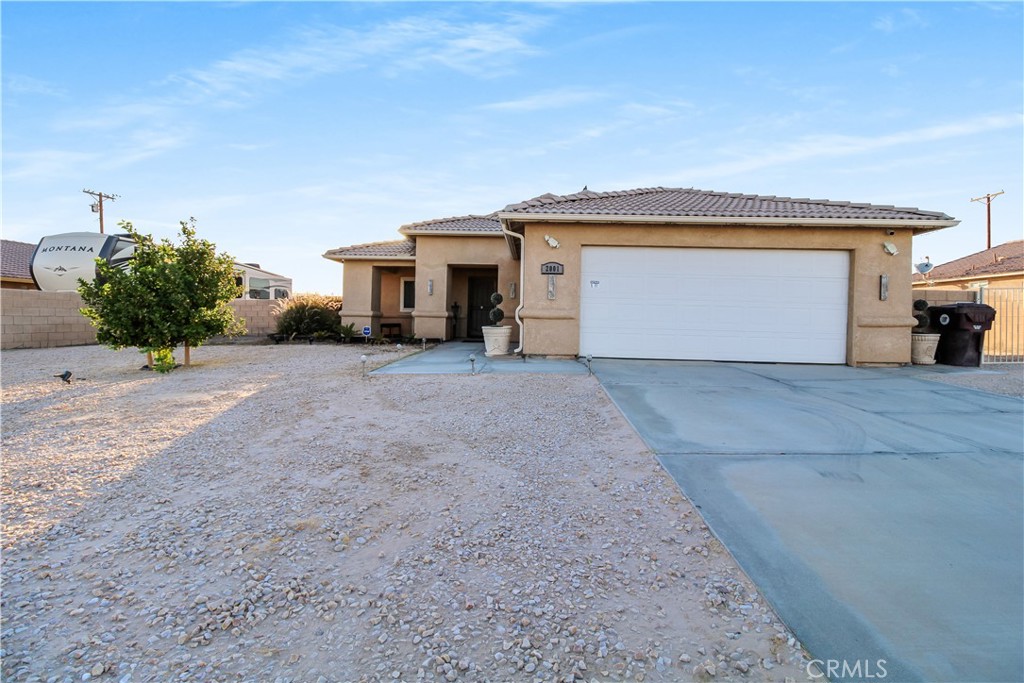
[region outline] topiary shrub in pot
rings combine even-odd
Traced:
[[[510,343],[511,327],[500,324],[504,318],[504,311],[499,307],[503,300],[501,293],[496,292],[491,295],[490,300],[493,306],[488,315],[491,325],[482,327],[485,344],[485,355],[489,357],[507,355]]]
[[[914,365],[930,365],[935,364],[936,351],[941,337],[933,327],[928,313],[929,305],[925,299],[914,300],[913,306],[914,316],[918,324],[912,329],[911,340],[911,360]]]

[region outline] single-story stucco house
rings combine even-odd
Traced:
[[[479,336],[487,321],[490,294],[500,292],[517,353],[533,355],[880,365],[910,363],[912,236],[959,224],[945,213],[889,206],[657,187],[609,192],[584,191],[564,196],[545,194],[489,214],[438,219],[401,226],[404,239],[330,249],[322,256],[344,264],[342,320],[373,331],[444,340]]]
[[[1009,242],[944,263],[935,265],[925,276],[915,272],[912,286],[916,289],[973,290],[987,288],[997,289],[1004,288],[1024,288],[1024,239]]]

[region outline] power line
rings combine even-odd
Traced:
[[[995,197],[1005,193],[1001,190],[996,193],[990,193],[983,196],[971,199],[972,202],[982,201],[986,204],[987,212],[987,249],[992,249],[991,230],[991,204]]]
[[[114,201],[119,198],[119,195],[113,194],[106,194],[102,192],[92,191],[93,190],[83,189],[83,193],[89,194],[97,199],[97,201],[91,205],[92,212],[99,214],[100,233],[103,234],[104,232],[103,205],[104,199]]]

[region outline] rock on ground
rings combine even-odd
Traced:
[[[805,653],[591,377],[534,375],[362,376],[361,345],[206,346],[193,352],[193,366],[165,375],[139,371],[141,355],[93,347],[3,352],[3,466],[2,651],[4,680],[15,681],[544,681],[807,680]],[[407,352],[374,348],[369,363],[377,366]],[[71,385],[52,377],[66,368],[75,372]]]

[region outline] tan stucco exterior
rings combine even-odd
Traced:
[[[901,364],[910,363],[910,330],[913,326],[910,253],[912,236],[911,228],[745,226],[741,225],[603,224],[536,222],[520,227],[523,238],[522,268],[526,278],[520,283],[520,266],[503,235],[417,235],[415,259],[346,260],[344,266],[344,297],[343,322],[371,326],[374,335],[381,333],[381,323],[400,323],[402,335],[444,340],[466,336],[467,278],[491,273],[505,299],[506,324],[513,325],[513,342],[519,341],[515,314],[518,308],[524,334],[521,352],[528,355],[575,356],[580,352],[579,308],[581,255],[583,246],[640,246],[704,248],[840,250],[850,254],[850,288],[848,306],[847,363],[852,365]],[[541,273],[541,264],[552,260],[564,265],[564,275],[559,276],[556,299],[548,299],[547,276]],[[416,304],[414,311],[399,310],[401,279],[415,278]],[[458,302],[462,311],[456,330],[452,326],[452,304]],[[880,276],[888,275],[888,299],[880,298]],[[882,246],[887,242],[894,244],[900,253],[891,256]],[[544,239],[547,234],[557,239],[559,247],[553,250]]]
[[[413,321],[411,312],[402,311],[400,294],[402,278],[415,278],[416,269],[414,260],[353,260],[345,264],[343,276],[344,305],[341,314],[343,324],[354,324],[358,330],[365,326],[370,326],[374,336],[381,334],[381,324],[399,324],[403,335],[413,335]]]
[[[504,297],[505,324],[513,327],[513,349],[520,354],[575,357],[581,354],[581,286],[584,251],[591,247],[622,248],[709,249],[722,258],[721,250],[774,250],[826,252],[818,266],[836,276],[846,257],[849,277],[845,305],[845,354],[840,346],[842,290],[832,289],[830,303],[822,310],[820,338],[832,331],[832,351],[827,357],[853,365],[893,365],[910,363],[911,330],[914,326],[911,253],[913,236],[956,225],[958,221],[942,213],[867,204],[733,194],[661,187],[609,192],[584,191],[564,196],[545,194],[490,214],[437,219],[402,226],[403,240],[341,247],[323,255],[344,264],[344,321],[372,327],[375,335],[386,322],[401,322],[403,334],[442,340],[477,335],[484,307],[480,291],[491,287]],[[606,312],[599,327],[587,330],[587,344],[597,335],[634,335],[635,329],[614,329],[614,319]],[[402,278],[415,278],[415,310],[399,310]],[[800,281],[799,266],[779,272],[778,282]],[[793,284],[793,292],[783,293],[797,304],[806,291]],[[721,265],[709,282],[728,282]],[[623,266],[644,254],[623,254]],[[605,349],[629,348],[629,344],[612,344]],[[456,302],[461,313],[456,321],[452,309]],[[780,267],[793,263],[780,254]],[[542,264],[552,264],[553,272],[542,272]],[[741,310],[744,303],[725,302]]]
[[[512,283],[518,297],[519,264],[513,257],[502,235],[475,236],[429,235],[417,237],[415,260],[381,259],[347,259],[344,263],[343,285],[344,305],[341,315],[343,324],[354,323],[358,329],[369,325],[374,336],[381,333],[383,324],[396,323],[401,324],[401,335],[446,340],[466,335],[469,277],[494,277],[498,289],[507,300],[501,305],[507,316],[506,324],[512,324],[512,312],[517,304],[517,299],[509,299]],[[415,280],[415,308],[410,311],[401,310],[401,282],[407,278]],[[460,307],[460,316],[453,331],[453,306],[457,302]],[[513,340],[518,341],[518,328],[513,328]]]
[[[523,304],[522,316],[525,332],[524,353],[573,356],[579,353],[579,314],[580,260],[583,246],[643,246],[709,248],[841,250],[850,253],[850,287],[847,357],[849,365],[910,363],[910,329],[914,324],[910,283],[911,229],[896,229],[893,235],[879,228],[798,228],[788,227],[637,225],[596,225],[556,223],[530,223],[525,229]],[[540,272],[541,264],[552,260],[564,264],[566,274],[559,276],[557,298],[549,301],[547,294],[547,277]],[[880,277],[883,273],[889,280],[887,301],[880,300]],[[885,241],[895,244],[900,252],[895,257],[883,250]],[[551,249],[544,240],[545,234],[554,237],[559,243],[558,249]]]
[[[476,276],[495,276],[496,287],[506,300],[501,307],[509,320],[517,300],[509,299],[510,284],[517,283],[519,276],[518,262],[514,260],[503,236],[499,235],[464,236],[446,235],[436,236],[417,236],[417,251],[416,308],[414,312],[416,335],[425,338],[449,339],[465,335],[468,312],[468,278]],[[452,306],[456,302],[460,307],[460,318],[456,332],[452,334]],[[513,338],[517,339],[518,329],[513,329]],[[428,292],[433,281],[433,293]]]

